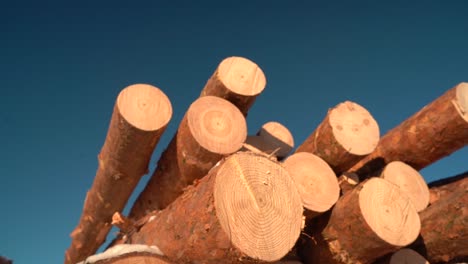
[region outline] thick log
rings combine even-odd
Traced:
[[[71,234],[72,242],[70,247],[66,252],[65,263],[76,263],[95,253],[98,248],[104,241],[111,227],[112,214],[122,211],[131,194],[142,176],[147,173],[151,156],[172,115],[172,107],[170,101],[162,91],[155,87],[144,84],[136,84],[123,89],[118,96],[114,109],[105,142],[98,157],[99,164],[93,184],[86,197],[81,218],[78,225]]]
[[[312,233],[310,239],[300,248],[305,263],[371,263],[386,254],[397,250],[411,243],[417,238],[420,228],[420,222],[418,214],[409,200],[400,190],[397,186],[383,179],[375,177],[360,183],[357,187],[343,195],[334,206],[327,224],[322,231],[319,227],[317,233]]]
[[[309,218],[315,217],[330,209],[337,201],[339,197],[340,191],[337,178],[335,174],[328,164],[321,158],[313,154],[305,152],[299,152],[288,157],[283,163],[283,165],[295,183],[301,197],[303,205],[306,210],[305,215]]]
[[[409,248],[399,249],[398,251],[388,255],[377,261],[373,264],[406,264],[404,263],[413,264],[430,264],[426,259],[417,252]]]
[[[238,107],[242,113],[246,116],[250,108],[253,104],[256,98],[264,89],[266,85],[266,79],[264,73],[258,65],[248,59],[240,57],[230,57],[223,60],[219,65],[215,72],[207,82],[201,93],[201,96],[215,96],[223,98],[229,101]]]
[[[342,196],[343,195],[349,191],[350,191],[360,183],[359,178],[357,174],[353,173],[344,172],[341,176],[338,177],[338,181],[340,188]]]
[[[268,122],[263,125],[256,135],[248,136],[245,143],[252,147],[257,151],[276,156],[278,160],[284,159],[291,151],[294,147],[294,139],[290,131],[283,125],[277,122]]]
[[[369,155],[353,166],[349,171],[356,172],[362,179],[370,176],[377,171],[390,162],[399,160],[406,163],[415,169],[420,170],[440,159],[452,153],[468,144],[468,83],[461,83],[454,87],[396,127],[387,132],[381,139],[375,150]]]
[[[170,259],[176,263],[234,263],[241,260],[250,261],[278,261],[291,250],[300,234],[302,219],[302,204],[296,188],[287,171],[278,163],[262,155],[246,152],[238,152],[225,159],[215,167],[203,178],[187,188],[183,195],[165,209],[156,213],[139,231],[130,237],[132,243],[152,245],[156,246]]]
[[[346,101],[329,110],[327,116],[312,134],[297,148],[296,152],[310,152],[322,158],[330,165],[337,175],[340,175],[347,170],[366,155],[372,152],[375,148],[379,140],[379,128],[377,123],[370,113],[363,107],[353,102]]]
[[[140,263],[149,264],[172,264],[167,259],[163,257],[159,249],[145,245],[129,244],[124,245],[117,245],[106,250],[105,252],[91,256],[82,262],[77,264],[142,264]]]
[[[400,161],[394,161],[389,163],[388,163],[380,174],[380,177],[396,185],[408,196],[416,210],[420,212],[428,206],[429,202],[429,189],[424,179],[420,173],[405,163]]]
[[[468,177],[465,178],[450,184],[450,191],[442,193],[438,200],[433,203],[426,209],[420,213],[421,223],[421,233],[419,238],[411,247],[428,259],[432,263],[455,261],[468,261],[468,210],[466,206],[468,203]]]
[[[235,152],[241,148],[247,134],[247,130],[245,118],[235,106],[224,99],[212,96],[204,96],[192,103],[181,122],[177,132],[167,148],[161,156],[156,169],[149,180],[146,186],[133,205],[129,217],[135,219],[139,219],[151,211],[165,208],[178,197],[182,194],[184,188],[193,183],[193,181],[202,177],[223,157]]]
[[[468,177],[468,171],[465,171],[465,172],[457,175],[435,181],[432,182],[428,184],[430,193],[430,198],[429,203],[432,204],[434,203],[442,197],[444,197],[458,189],[460,184]]]

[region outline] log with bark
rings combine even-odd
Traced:
[[[304,263],[371,263],[386,254],[408,245],[417,239],[420,229],[420,220],[418,214],[407,196],[403,194],[397,186],[381,178],[374,177],[361,183],[357,187],[343,195],[335,205],[326,224],[325,229],[318,228],[310,234],[310,238],[300,248],[300,253],[304,258]]]
[[[372,152],[375,148],[379,140],[379,128],[377,123],[370,113],[363,107],[354,102],[346,101],[329,110],[327,116],[312,134],[297,148],[296,152],[310,152],[322,158],[330,165],[337,175],[340,175],[365,156]]]
[[[162,155],[155,170],[144,189],[136,200],[129,215],[130,218],[139,219],[151,211],[165,208],[178,197],[182,194],[184,188],[193,183],[193,181],[202,177],[219,161],[224,157],[239,150],[245,140],[247,133],[247,128],[245,118],[235,106],[224,99],[212,96],[205,96],[199,98],[191,104],[186,114],[183,118],[176,134]]]
[[[335,204],[339,197],[340,191],[336,175],[327,163],[319,157],[313,154],[305,152],[299,152],[288,157],[283,163],[283,165],[294,181],[301,196],[304,208],[306,209],[305,214],[308,218],[313,218],[327,211]]]
[[[463,261],[468,261],[468,210],[467,206],[468,202],[468,178],[466,176],[445,186],[440,186],[436,189],[446,188],[443,192],[439,192],[439,198],[426,209],[420,213],[421,223],[421,233],[419,238],[411,247],[427,258],[431,263]]]
[[[369,155],[353,166],[349,171],[356,172],[362,179],[370,176],[377,171],[390,162],[398,160],[406,163],[415,169],[420,170],[440,159],[452,153],[468,144],[468,83],[460,83],[454,87],[396,127],[387,132],[381,139],[375,150]]]
[[[436,181],[429,183],[430,199],[429,203],[432,204],[434,203],[442,197],[446,196],[451,193],[458,188],[458,186],[464,179],[468,177],[468,171],[466,171],[462,173],[457,175],[445,178],[440,179]]]
[[[215,96],[223,98],[229,101],[238,107],[242,113],[246,116],[250,108],[253,104],[256,98],[264,89],[266,85],[266,79],[264,74],[260,67],[250,60],[242,57],[230,57],[223,60],[218,66],[215,72],[207,82],[201,93],[201,96]]]
[[[72,242],[65,255],[65,263],[75,263],[95,253],[99,246],[104,243],[106,237],[111,227],[111,218],[114,213],[122,211],[126,203],[141,177],[148,172],[148,164],[152,154],[172,115],[172,106],[166,95],[159,89],[150,85],[142,84],[136,84],[123,89],[118,96],[114,109],[105,142],[98,157],[99,164],[93,184],[86,196],[82,214],[78,225],[71,234]]]
[[[145,245],[141,245],[135,244],[132,245],[128,244],[123,245],[117,245],[113,247],[108,249],[102,253],[97,254],[89,257],[82,262],[77,264],[136,264],[140,263],[149,264],[171,264],[162,254],[158,248]]]
[[[268,122],[263,125],[256,135],[248,136],[245,143],[249,146],[244,147],[246,148],[253,147],[252,151],[257,151],[276,156],[278,160],[284,159],[291,151],[294,147],[294,139],[290,131],[283,125],[277,122]]]
[[[408,196],[416,210],[420,212],[428,206],[429,202],[429,189],[424,179],[421,174],[410,166],[403,162],[399,161],[392,161],[386,165],[380,174],[380,177],[396,185]]]
[[[344,172],[341,176],[338,177],[338,181],[340,188],[342,196],[343,195],[349,191],[353,189],[360,183],[359,178],[357,174],[353,173]]]
[[[262,155],[249,152],[239,152],[224,159],[204,177],[193,185],[189,186],[183,194],[164,210],[156,212],[141,229],[129,238],[133,243],[157,246],[165,256],[176,263],[233,263],[245,261],[278,261],[291,250],[300,234],[302,221],[302,203],[297,190],[287,171],[278,163]]]

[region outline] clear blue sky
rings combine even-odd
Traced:
[[[263,70],[267,78],[267,87],[251,109],[247,120],[250,134],[256,132],[263,123],[274,120],[285,124],[292,132],[297,143],[302,142],[322,120],[328,108],[346,100],[352,100],[366,107],[378,122],[383,133],[395,126],[459,82],[468,81],[468,2],[464,1],[394,1],[376,1],[327,4],[310,1],[283,1],[280,5],[267,1],[249,1],[241,0],[225,4],[220,1],[200,3],[163,1],[92,4],[74,2],[74,6],[38,1],[10,6],[14,1],[3,1],[0,5],[0,134],[1,138],[0,165],[1,188],[0,195],[0,254],[14,259],[16,263],[63,263],[64,253],[70,242],[69,234],[78,223],[86,191],[90,187],[97,168],[97,156],[104,141],[115,100],[120,90],[133,83],[149,83],[161,88],[172,101],[174,116],[154,154],[151,169],[171,138],[190,103],[197,98],[206,81],[223,58],[234,55],[246,57],[256,62]],[[429,181],[457,174],[468,169],[468,149],[467,147],[423,170],[422,174]],[[138,188],[138,193],[149,177],[145,176]]]

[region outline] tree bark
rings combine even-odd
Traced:
[[[420,236],[416,242],[411,247],[428,259],[432,263],[455,261],[468,261],[468,210],[466,206],[468,203],[468,177],[463,178],[446,186],[451,191],[441,193],[440,197],[426,209],[420,213],[421,223],[422,223]],[[444,188],[442,186],[437,188]]]
[[[348,192],[355,188],[359,183],[359,178],[357,174],[353,173],[349,173],[345,172],[340,176],[338,178],[338,182],[340,187],[341,193],[341,195],[343,195]]]
[[[72,242],[65,255],[65,263],[75,263],[84,259],[88,256],[94,254],[99,247],[104,241],[111,227],[112,213],[122,211],[126,203],[141,177],[148,172],[148,164],[152,154],[172,115],[172,107],[170,101],[162,91],[153,86],[142,84],[136,84],[128,87],[121,91],[116,102],[105,142],[98,157],[99,164],[93,184],[86,197],[81,218],[78,225],[71,234]]]
[[[379,128],[377,123],[369,112],[361,106],[353,102],[347,101],[329,110],[327,116],[313,133],[297,148],[296,152],[310,152],[322,158],[330,165],[337,175],[340,175],[365,156],[374,150],[379,140]]]
[[[76,264],[139,264],[143,263],[148,264],[171,264],[162,254],[159,249],[145,245],[134,245],[127,244],[123,245],[118,245],[108,249],[102,253],[97,254],[89,257],[84,261]]]
[[[266,85],[266,79],[264,74],[257,64],[245,58],[239,57],[230,57],[223,60],[206,84],[201,93],[201,96],[217,96],[225,99],[236,105],[243,114],[247,116],[248,111],[253,104],[256,98],[264,89]]]
[[[396,185],[408,196],[416,210],[420,212],[428,206],[429,202],[429,189],[424,179],[420,173],[408,165],[400,161],[392,161],[385,166],[383,170],[380,174],[380,177]]]
[[[256,135],[252,136],[248,136],[245,143],[256,149],[256,151],[262,152],[267,154],[276,156],[278,160],[284,159],[291,151],[294,147],[294,140],[292,135],[288,129],[280,123],[276,122],[268,122],[263,125]]]
[[[338,200],[340,191],[336,175],[327,163],[319,157],[313,154],[305,152],[299,152],[288,157],[283,163],[283,165],[295,183],[301,197],[303,205],[306,210],[305,215],[310,218],[317,216],[330,209]]]
[[[305,263],[371,263],[380,257],[407,245],[413,242],[419,234],[420,224],[418,215],[407,196],[401,193],[398,187],[383,179],[375,177],[361,183],[355,188],[341,197],[332,210],[327,224],[322,231],[319,227],[317,233],[312,233],[306,244],[302,246],[301,250]]]
[[[245,118],[236,107],[229,102],[221,98],[210,96],[204,96],[192,103],[180,124],[179,129],[167,148],[161,156],[156,169],[144,189],[136,200],[128,217],[134,219],[139,219],[151,211],[165,208],[179,196],[183,193],[183,189],[202,177],[219,161],[224,157],[240,149],[247,135],[247,130]]]
[[[367,178],[390,162],[398,160],[406,163],[415,169],[419,170],[467,145],[468,141],[468,83],[461,83],[451,89],[402,123],[385,134],[381,139],[375,150],[369,155],[353,166],[349,171],[355,172],[362,178]]]
[[[154,245],[161,249],[164,255],[176,263],[233,263],[245,261],[277,261],[287,254],[295,244],[301,230],[302,214],[302,206],[299,195],[286,170],[279,164],[262,155],[246,152],[239,152],[228,157],[215,167],[203,178],[187,188],[183,195],[165,209],[156,213],[139,231],[131,236],[132,243]]]
[[[460,184],[465,181],[468,176],[468,171],[464,171],[466,172],[451,177],[445,178],[429,183],[429,187],[430,197],[429,203],[432,204],[434,203],[442,197],[445,197],[451,193],[458,189]]]

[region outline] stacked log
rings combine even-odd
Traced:
[[[410,200],[400,190],[397,186],[383,179],[375,177],[360,183],[357,187],[343,195],[335,205],[323,230],[311,234],[311,238],[301,247],[301,254],[304,258],[305,263],[371,263],[386,254],[408,245],[417,239],[420,229],[420,219]]]
[[[278,163],[262,155],[248,152],[239,152],[228,157],[210,171],[207,175],[193,185],[187,188],[183,195],[177,199],[165,209],[156,213],[139,231],[131,235],[130,239],[133,243],[157,246],[163,254],[176,263],[235,263],[239,261],[264,261],[271,262],[279,260],[290,251],[299,236],[302,220],[302,204],[296,188],[287,171]]]
[[[329,110],[327,116],[312,134],[297,148],[296,152],[310,152],[320,157],[330,165],[337,175],[340,175],[347,170],[366,155],[372,152],[375,148],[379,140],[379,128],[377,123],[370,113],[363,107],[354,102],[346,101]]]
[[[433,188],[432,191],[438,193],[438,198],[426,209],[420,213],[421,223],[422,224],[420,236],[416,242],[411,247],[424,256],[432,263],[462,261],[468,261],[468,211],[466,206],[468,203],[468,177],[466,176],[458,178],[454,181],[447,184]]]
[[[149,180],[145,188],[135,202],[128,217],[135,219],[139,219],[154,210],[159,210],[166,207],[183,193],[183,189],[202,177],[219,161],[225,156],[235,152],[241,148],[247,134],[247,130],[245,118],[235,106],[224,99],[212,96],[205,96],[199,98],[191,104],[180,124],[177,132],[167,148],[161,156],[156,169]]]
[[[84,203],[83,212],[78,225],[71,234],[72,244],[66,252],[65,263],[75,263],[82,260],[91,255],[103,244],[111,226],[111,220],[113,213],[122,211],[126,203],[141,177],[148,172],[148,164],[155,147],[164,131],[172,115],[172,109],[170,101],[162,91],[155,87],[144,84],[136,84],[123,89],[117,98],[105,142],[98,157],[99,165],[92,187],[88,192]]]
[[[305,152],[300,152],[292,155],[283,162],[283,165],[295,183],[301,197],[304,208],[306,209],[305,214],[308,218],[313,218],[327,211],[335,204],[339,197],[340,190],[336,175],[327,163],[317,156],[313,154]]]
[[[279,160],[281,160],[288,156],[288,155],[294,147],[294,139],[290,131],[285,126],[280,123],[271,121],[271,122],[265,123],[255,135],[247,136],[246,143],[243,148],[256,152],[262,152],[268,155],[273,155]]]
[[[404,162],[418,171],[440,159],[467,145],[468,145],[468,83],[460,83],[451,89],[402,123],[385,134],[381,139],[374,151],[349,169],[350,172],[356,172],[361,178],[365,178],[380,170],[386,164],[392,161],[400,161]]]
[[[266,79],[264,74],[260,67],[250,60],[242,57],[230,57],[223,60],[219,65],[216,70],[206,84],[201,93],[201,96],[215,96],[223,98],[229,101],[238,107],[242,113],[246,116],[250,108],[254,103],[256,98],[264,89],[266,85]]]

